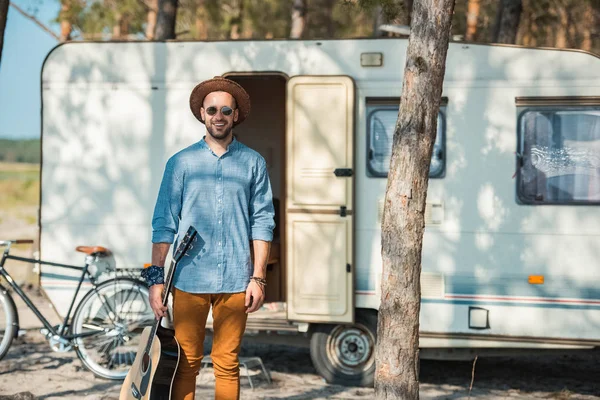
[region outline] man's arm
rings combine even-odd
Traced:
[[[266,278],[266,268],[271,246],[271,242],[260,240],[253,240],[254,260],[254,271],[253,276],[262,278]]]
[[[164,284],[153,284],[149,290],[149,299],[150,305],[157,319],[166,315],[167,307],[163,305],[162,298],[164,288]],[[171,245],[170,243],[152,243],[152,265],[155,266],[164,268],[164,266],[169,249]]]
[[[254,268],[253,277],[257,277],[262,279],[266,279],[266,270],[267,262],[270,250],[271,242],[262,240],[252,240],[254,259]],[[257,311],[263,304],[265,297],[265,293],[264,286],[252,279],[247,287],[245,303],[247,313],[251,313]]]
[[[264,160],[261,160],[258,173],[253,187],[252,196],[250,203],[250,232],[254,254],[254,277],[265,279],[266,275],[266,267],[270,250],[271,242],[273,238],[274,220],[274,212],[271,187]],[[246,304],[248,314],[256,311],[262,306],[265,297],[264,286],[260,284],[255,280],[251,280],[246,291]]]
[[[175,235],[177,233],[182,205],[182,197],[183,189],[175,161],[172,157],[167,163],[161,184],[154,212],[152,223],[153,230],[152,235],[152,253],[151,257],[153,266],[163,268],[165,263],[168,252]],[[164,288],[164,284],[153,284],[150,288],[150,305],[153,310],[156,317],[158,318],[165,315],[167,308],[162,305],[162,296]]]
[[[152,265],[163,267],[165,263],[168,252],[171,245],[170,243],[152,243]]]

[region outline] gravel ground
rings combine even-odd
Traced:
[[[559,357],[481,359],[477,361],[474,384],[470,398],[484,399],[600,399],[600,369],[597,352],[586,355]],[[57,353],[51,351],[41,335],[35,331],[29,331],[15,342],[6,358],[0,361],[0,395],[12,395],[27,392],[32,395],[20,398],[53,399],[96,399],[117,400],[121,383],[96,378],[83,367],[73,352]],[[374,399],[374,390],[369,388],[350,388],[326,384],[313,368],[307,349],[270,345],[247,345],[242,352],[246,355],[258,355],[263,359],[272,376],[273,382],[269,385],[258,369],[250,371],[255,387],[254,391],[250,388],[247,377],[242,378],[242,399]],[[424,360],[421,364],[421,399],[468,399],[472,367],[470,362],[445,362]],[[196,399],[213,399],[214,380],[211,368],[207,368],[199,375]]]
[[[83,367],[73,351],[62,353],[53,352],[39,331],[40,324],[20,300],[16,299],[21,325],[25,333],[15,340],[6,357],[0,361],[0,400],[11,399],[94,399],[117,400],[121,383],[97,378]],[[572,355],[553,355],[520,357],[480,358],[476,364],[474,380],[470,398],[479,399],[600,399],[600,350]],[[327,384],[316,372],[312,365],[308,349],[278,345],[257,344],[248,342],[243,345],[242,356],[260,356],[273,377],[270,385],[258,369],[250,371],[255,388],[251,390],[247,377],[242,377],[242,399],[373,399],[375,394],[373,388],[353,388]],[[468,399],[473,366],[472,362],[423,360],[421,364],[420,393],[422,399]],[[197,399],[213,399],[214,378],[212,368],[201,370],[197,386]],[[46,317],[52,317],[53,311],[35,289],[27,292]],[[59,319],[54,315],[50,322],[57,323]]]

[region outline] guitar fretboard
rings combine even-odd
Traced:
[[[166,277],[163,294],[162,295],[162,302],[163,306],[167,306],[169,293],[171,292],[172,286],[172,279],[178,262],[182,258],[186,251],[192,247],[191,244],[197,234],[196,229],[190,226],[185,236],[181,242],[174,256],[169,270]],[[152,346],[152,344],[158,328],[163,318],[161,317],[156,319],[152,326],[148,341],[145,348],[145,354],[149,354]]]

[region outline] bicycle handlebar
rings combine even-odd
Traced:
[[[9,246],[12,244],[33,244],[34,242],[34,240],[28,239],[19,239],[17,240],[0,240],[0,246]]]

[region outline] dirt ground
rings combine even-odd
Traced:
[[[19,301],[19,313],[23,328],[22,335],[16,340],[5,358],[0,361],[0,399],[68,399],[111,400],[118,399],[121,383],[97,378],[83,367],[74,352],[60,353],[52,352],[39,331],[40,325],[29,310]],[[600,399],[600,352],[589,352],[580,355],[481,359],[477,361],[471,399]],[[242,352],[242,356],[260,356],[272,376],[272,383],[268,384],[258,369],[250,370],[255,388],[251,389],[247,378],[242,376],[241,399],[374,399],[374,390],[370,388],[351,388],[327,384],[316,372],[311,363],[308,349],[266,344],[245,343]],[[468,399],[472,368],[472,362],[442,361],[431,361],[425,360],[421,362],[420,391],[421,399]],[[212,368],[203,369],[198,379],[196,399],[213,399],[214,378]],[[36,291],[29,291],[32,297],[46,315],[52,315],[52,311]]]
[[[74,352],[60,353],[53,352],[39,332],[41,324],[16,297],[23,334],[16,340],[5,358],[0,361],[0,400],[29,399],[66,399],[117,400],[121,383],[97,378],[84,368]],[[470,399],[587,399],[600,399],[600,350],[579,355],[480,359],[476,362],[475,377]],[[311,363],[308,349],[283,346],[258,344],[246,342],[241,356],[260,356],[273,378],[269,385],[258,369],[250,370],[255,388],[251,389],[247,378],[242,376],[241,399],[373,399],[375,391],[371,388],[350,388],[327,384],[316,372]],[[420,393],[422,399],[468,399],[473,365],[469,362],[423,360],[421,364]],[[1,238],[34,238],[36,232],[34,226],[24,226],[4,215],[0,226]],[[214,378],[212,368],[205,368],[198,377],[196,399],[213,399]],[[27,287],[37,280],[37,275],[29,268],[21,264],[10,269],[18,282]],[[60,323],[53,311],[33,286],[28,292],[46,317],[53,316],[52,323]],[[24,256],[31,255],[31,248],[25,246],[17,251]]]

